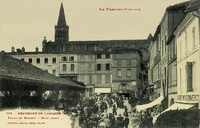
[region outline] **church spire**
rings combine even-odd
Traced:
[[[58,21],[57,20],[57,25],[55,27],[55,42],[57,43],[61,43],[65,42],[64,43],[68,42],[69,38],[68,35],[69,31],[68,33],[69,28],[67,24],[66,23],[64,11],[63,3],[61,3],[59,14]]]
[[[58,26],[66,26],[65,14],[64,13],[63,3],[61,3],[59,14],[57,25]]]

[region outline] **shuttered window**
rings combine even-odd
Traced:
[[[63,64],[63,70],[65,73],[67,69],[67,65],[65,64]]]
[[[192,62],[187,62],[186,65],[186,75],[187,85],[187,89],[188,93],[189,91],[193,91],[193,69],[192,71],[193,66]]]

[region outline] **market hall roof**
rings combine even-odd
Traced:
[[[31,85],[35,85],[40,86],[47,88],[48,89],[56,88],[61,89],[72,88],[77,88],[82,89],[86,88],[82,85],[80,85],[71,81],[55,76],[51,74],[28,63],[9,56],[4,53],[0,53],[0,81],[5,80],[11,80],[22,83],[35,83]]]

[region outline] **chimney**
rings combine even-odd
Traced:
[[[37,53],[39,52],[39,48],[37,46],[35,49],[36,54]]]
[[[26,48],[22,47],[22,53],[25,53],[25,49]]]
[[[15,52],[15,47],[13,45],[11,48],[11,52]]]

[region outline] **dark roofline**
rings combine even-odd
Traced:
[[[40,81],[36,80],[26,79],[19,78],[8,76],[4,76],[0,75],[0,80],[2,81],[6,80],[11,81],[15,81],[15,83],[26,84],[26,85],[30,85],[30,84],[34,86],[40,86],[44,88],[51,89],[55,89],[55,88],[59,89],[64,88],[64,89],[73,88],[85,89],[85,88],[84,84],[81,84],[80,86],[80,84],[73,81],[71,81],[75,83],[79,86],[69,85],[66,86],[65,84],[55,83]]]
[[[191,0],[188,5],[184,12],[187,13],[191,12],[196,10],[197,12],[200,8],[200,0]]]
[[[175,10],[180,9],[187,6],[189,2],[190,1],[185,1],[187,2],[183,2],[173,5],[172,5],[166,8],[166,11],[177,11]]]
[[[161,29],[161,25],[159,24],[157,27],[157,28],[154,34],[154,38],[160,33]]]
[[[146,39],[139,39],[137,40],[96,40],[86,41],[88,40],[84,41],[70,41],[67,43],[108,43],[121,42],[131,42],[129,43],[136,42],[145,42],[148,40]]]

